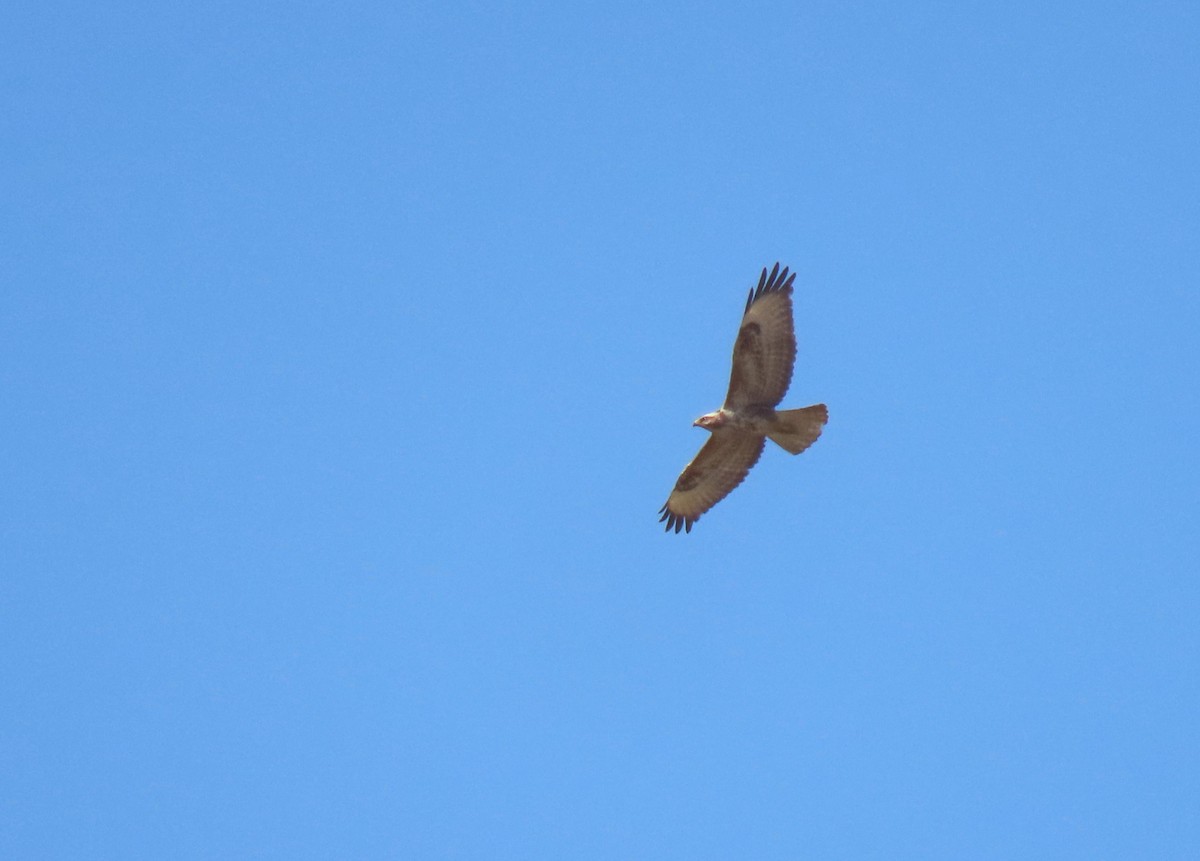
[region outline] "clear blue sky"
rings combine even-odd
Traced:
[[[353,4],[15,3],[0,11],[0,404],[0,856],[5,858],[1192,859],[1200,857],[1200,13],[1195,3]],[[770,448],[748,481],[686,535],[664,535],[655,512],[706,435],[691,420],[721,403],[745,290],[776,259],[795,269],[800,361],[786,405],[829,404],[827,433],[800,458]]]

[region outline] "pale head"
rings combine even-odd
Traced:
[[[706,429],[711,431],[725,423],[725,415],[720,411],[716,411],[701,416],[694,421],[693,425]]]

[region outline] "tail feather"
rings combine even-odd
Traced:
[[[823,403],[799,409],[777,411],[774,428],[767,434],[770,439],[792,454],[799,454],[810,446],[820,435],[828,419],[828,409]]]

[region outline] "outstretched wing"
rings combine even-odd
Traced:
[[[764,436],[731,430],[716,431],[680,476],[671,495],[660,511],[660,522],[666,521],[666,531],[674,530],[677,534],[683,528],[689,533],[694,522],[740,484],[761,455],[765,442]]]
[[[777,264],[769,274],[764,267],[757,287],[751,290],[733,353],[731,380],[724,407],[739,412],[751,406],[775,407],[782,399],[790,384],[796,352],[793,323],[791,295],[795,274]]]

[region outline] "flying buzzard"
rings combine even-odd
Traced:
[[[796,276],[776,263],[769,275],[765,267],[756,288],[751,289],[733,353],[731,380],[724,406],[717,411],[701,416],[693,423],[713,434],[684,470],[660,513],[668,531],[690,530],[695,521],[739,485],[758,460],[768,438],[792,454],[800,454],[818,438],[829,415],[824,403],[794,410],[775,410],[790,385],[796,351],[792,315],[791,289]]]

